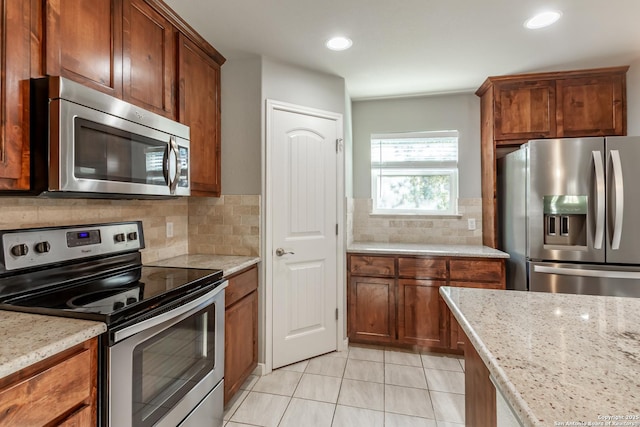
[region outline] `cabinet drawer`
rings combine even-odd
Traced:
[[[249,270],[230,277],[228,286],[225,290],[225,307],[228,307],[253,291],[257,289],[258,285],[258,271],[257,267],[254,267]]]
[[[459,282],[451,281],[448,286],[457,287],[477,288],[492,289],[505,289],[505,286],[501,283],[493,282],[495,283],[487,282]]]
[[[424,278],[428,278],[447,279],[447,270],[446,259],[430,258],[399,258],[398,266],[399,272],[399,276],[419,279]]]
[[[92,380],[92,366],[90,350],[84,350],[55,365],[48,367],[32,376],[15,382],[0,391],[0,426],[21,425],[45,425],[81,405],[91,396]]]
[[[395,275],[394,257],[366,256],[351,255],[350,258],[350,273],[356,275],[391,276]]]
[[[503,282],[503,265],[504,261],[502,259],[496,260],[474,260],[464,259],[456,260],[452,259],[450,262],[450,277],[452,281],[468,281],[491,282]]]

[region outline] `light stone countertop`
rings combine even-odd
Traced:
[[[107,330],[106,325],[101,322],[7,311],[0,310],[0,378],[4,377],[74,346],[101,334]]]
[[[448,256],[471,257],[494,258],[509,258],[509,254],[486,246],[472,245],[423,244],[411,243],[390,243],[368,242],[354,242],[348,246],[347,252],[352,253],[381,254],[387,254],[392,255],[396,254],[434,256]]]
[[[569,425],[560,423],[575,422],[571,425],[606,425],[606,416],[630,416],[635,418],[617,420],[628,424],[608,424],[640,426],[640,299],[630,298],[442,287],[440,292],[501,390],[505,398],[525,426]]]
[[[152,266],[169,267],[209,269],[222,270],[225,278],[244,269],[252,266],[260,262],[260,258],[247,256],[223,255],[194,254],[184,255],[162,260],[147,264]]]

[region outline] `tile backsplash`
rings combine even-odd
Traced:
[[[142,252],[143,262],[147,263],[188,253],[188,200],[183,198],[167,200],[110,200],[76,199],[20,198],[0,198],[0,229],[7,229],[52,226],[86,224],[134,220],[142,220],[146,247]],[[166,222],[173,222],[173,237],[166,238]]]
[[[260,256],[260,195],[224,195],[219,198],[189,198],[189,253],[228,255]]]
[[[482,245],[482,215],[481,198],[467,198],[458,200],[459,216],[434,216],[382,215],[371,215],[372,199],[352,199],[352,209],[347,199],[347,223],[353,222],[353,232],[347,234],[347,241],[366,242],[411,243],[448,244],[459,244]],[[471,231],[467,229],[469,218],[474,218],[476,222],[476,230]]]

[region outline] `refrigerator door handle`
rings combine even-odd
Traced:
[[[605,208],[605,175],[601,151],[592,151],[596,180],[596,223],[594,241],[594,249],[602,249],[602,246],[604,238],[604,230],[605,222],[604,224]]]
[[[613,167],[614,181],[615,210],[614,221],[614,227],[613,236],[611,244],[611,250],[618,250],[620,247],[623,223],[624,201],[624,192],[623,177],[619,152],[618,150],[611,150],[611,158]]]
[[[614,279],[640,279],[640,272],[634,271],[597,270],[582,268],[565,268],[534,265],[534,272],[552,274],[570,276],[594,277]]]

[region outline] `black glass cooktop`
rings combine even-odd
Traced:
[[[137,266],[124,267],[104,274],[89,274],[79,277],[67,277],[67,281],[61,281],[52,286],[44,286],[38,282],[46,280],[46,276],[33,280],[29,291],[24,291],[1,298],[2,307],[16,310],[98,320],[104,321],[109,325],[122,322],[177,300],[204,288],[211,289],[221,282],[222,272],[215,270]],[[23,276],[23,282],[29,282],[29,276]]]

